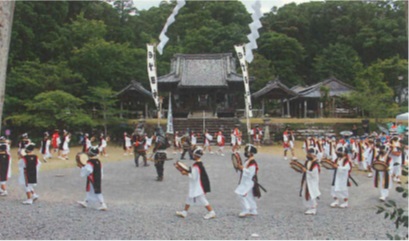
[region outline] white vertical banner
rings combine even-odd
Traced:
[[[245,92],[244,95],[246,111],[246,115],[249,117],[253,117],[252,110],[251,96],[249,84],[249,78],[245,56],[244,46],[242,45],[234,45],[235,49],[238,56],[242,72],[243,79]]]
[[[173,121],[172,105],[171,100],[171,93],[169,93],[168,111],[167,122],[167,130],[166,132],[170,134],[174,134]]]
[[[152,96],[154,100],[156,107],[159,108],[159,98],[157,81],[156,62],[154,47],[155,46],[151,44],[147,44],[147,66],[148,74],[151,90]]]

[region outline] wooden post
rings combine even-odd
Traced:
[[[282,97],[280,100],[280,105],[281,103],[280,107],[281,105],[281,116],[283,119],[284,115],[284,102]]]
[[[322,119],[323,115],[323,102],[320,102],[320,116]]]
[[[287,117],[291,118],[290,109],[290,101],[287,97],[286,101],[287,99]]]
[[[307,100],[304,100],[304,118],[307,118]]]
[[[15,5],[15,1],[0,1],[0,130],[2,123],[2,117],[4,104],[5,94],[6,80],[6,76],[8,60],[9,49],[11,37],[11,33],[13,20],[13,17]]]

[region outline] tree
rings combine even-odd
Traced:
[[[259,40],[259,47],[258,52],[264,56],[268,60],[272,63],[276,71],[276,75],[286,84],[290,86],[298,84],[303,82],[302,78],[297,74],[297,70],[304,56],[304,50],[300,43],[295,39],[287,36],[283,34],[272,32],[269,32],[262,34]]]
[[[120,44],[112,42],[108,42],[103,39],[95,39],[88,42],[81,48],[73,51],[72,57],[70,60],[70,67],[80,73],[87,81],[89,86],[99,86],[108,84],[113,89],[117,90],[121,89],[133,79],[137,77],[142,81],[147,81],[146,62],[146,51],[140,49],[130,48],[128,44]]]
[[[108,124],[119,119],[114,116],[118,112],[115,107],[117,100],[114,96],[115,92],[110,89],[112,88],[96,87],[89,87],[89,96],[87,96],[87,99],[98,111],[99,122],[104,128],[104,133],[106,137],[108,132],[107,128]]]
[[[337,44],[330,44],[328,48],[324,49],[321,54],[317,55],[314,59],[313,68],[314,70],[313,75],[313,79],[320,81],[329,77],[334,76],[339,79],[349,84],[354,85],[354,81],[356,77],[356,74],[362,71],[363,66],[356,52],[350,47],[346,45],[335,43]]]
[[[274,80],[275,80],[276,76],[276,71],[272,62],[266,59],[261,55],[255,52],[254,57],[254,61],[250,64],[248,65],[249,73],[250,76],[254,76],[256,80],[251,86],[254,92],[264,87],[269,81]]]
[[[387,85],[393,89],[394,93],[394,98],[398,99],[397,103],[402,104],[400,97],[401,92],[405,86],[408,87],[408,63],[407,59],[401,59],[398,55],[394,56],[394,57],[382,60],[378,60],[371,65],[378,70],[383,73],[383,80]]]
[[[75,97],[68,93],[58,90],[40,93],[34,97],[33,101],[27,102],[25,104],[27,111],[20,114],[11,115],[6,118],[6,120],[11,122],[14,126],[24,126],[34,128],[51,128],[56,126],[60,128],[78,128],[86,126],[93,126],[93,123],[90,117],[82,108],[82,106],[85,102],[79,98]]]
[[[394,96],[393,91],[383,80],[383,73],[375,66],[371,66],[359,74],[357,78],[356,85],[356,90],[351,94],[347,97],[351,102],[352,105],[358,107],[365,112],[364,114],[376,119],[377,122],[379,117],[380,118],[390,117],[396,115],[398,110],[397,105],[394,101]]]
[[[7,78],[6,87],[5,115],[21,114],[27,110],[25,103],[30,102],[34,99],[35,96],[43,92],[58,90],[77,96],[82,96],[85,92],[86,82],[82,76],[72,71],[65,62],[53,63],[41,63],[38,61],[25,61],[12,68]]]

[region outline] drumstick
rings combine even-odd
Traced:
[[[267,191],[259,182],[258,184],[260,188],[261,189],[265,192],[267,192]]]
[[[349,175],[349,180],[350,178],[357,187],[358,185],[358,184],[351,175],[350,177]]]

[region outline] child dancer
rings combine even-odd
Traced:
[[[211,219],[217,217],[214,211],[207,200],[205,196],[206,193],[210,192],[210,184],[208,176],[206,171],[201,160],[201,156],[203,155],[203,149],[199,147],[194,150],[193,155],[195,162],[192,167],[190,173],[183,171],[182,174],[189,176],[189,193],[186,202],[185,207],[183,211],[177,211],[176,214],[177,215],[184,218],[187,217],[187,213],[191,205],[205,206],[208,211],[208,213],[202,218],[207,219]]]

